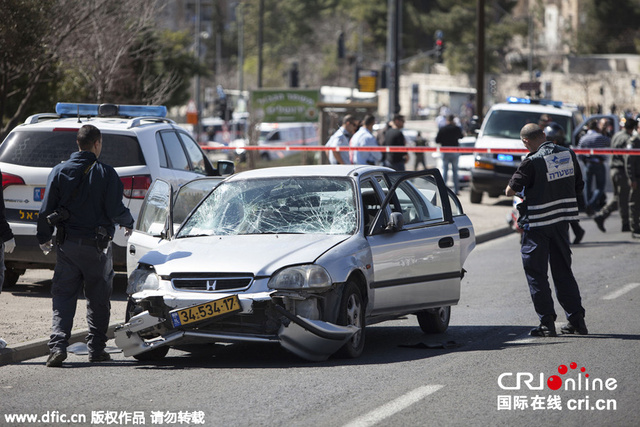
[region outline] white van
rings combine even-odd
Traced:
[[[258,146],[293,146],[318,145],[318,127],[316,123],[260,123],[259,128],[260,132]],[[290,154],[294,153],[294,151],[283,151],[265,150],[259,152],[262,158],[268,160],[282,158]]]

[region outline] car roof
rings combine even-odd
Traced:
[[[34,123],[23,123],[15,128],[17,131],[29,129],[30,130],[38,130],[49,131],[55,128],[60,128],[77,129],[86,124],[91,124],[104,131],[129,131],[134,133],[138,130],[161,127],[164,128],[179,128],[172,121],[156,119],[154,118],[145,119],[141,118],[103,117],[80,118],[80,122],[77,117],[64,117],[62,118],[55,118],[43,120],[39,120]]]
[[[306,176],[311,176],[316,177],[320,176],[329,177],[347,177],[374,171],[392,172],[393,169],[379,166],[357,165],[303,165],[301,166],[294,166],[272,167],[256,169],[237,173],[227,179],[230,181],[253,178],[265,178],[276,177],[297,176],[301,177]]]

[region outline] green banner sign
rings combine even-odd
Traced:
[[[274,122],[280,123],[291,122],[317,122],[319,115],[319,111],[317,105],[320,95],[319,90],[273,89],[269,90],[255,90],[251,92],[251,103],[254,115],[263,122],[269,123]]]

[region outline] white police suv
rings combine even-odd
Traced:
[[[72,152],[77,151],[76,136],[78,129],[85,124],[92,124],[101,130],[103,138],[103,147],[99,160],[114,167],[124,185],[124,202],[136,220],[145,195],[153,180],[160,177],[177,188],[183,183],[201,176],[219,176],[233,173],[234,163],[220,160],[215,167],[189,133],[166,117],[167,109],[163,106],[144,106],[130,105],[57,103],[54,113],[38,114],[28,117],[26,121],[11,131],[0,146],[0,166],[7,219],[15,236],[16,247],[12,254],[5,254],[5,287],[13,286],[26,269],[54,269],[56,258],[53,252],[45,256],[40,249],[36,237],[36,223],[48,176],[53,166],[68,159]],[[122,230],[118,228],[114,240],[114,268],[119,271],[126,271],[126,240]]]
[[[574,131],[582,120],[581,116],[575,108],[568,107],[561,102],[548,100],[536,100],[527,98],[509,97],[506,103],[494,104],[486,115],[480,130],[475,144],[475,148],[492,149],[491,152],[477,153],[471,173],[471,182],[470,199],[471,203],[481,203],[484,192],[491,197],[497,197],[503,194],[509,180],[526,154],[502,152],[498,149],[526,149],[520,138],[520,130],[526,123],[556,122],[564,128],[567,136],[573,135]]]

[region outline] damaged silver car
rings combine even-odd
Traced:
[[[128,355],[143,361],[164,358],[170,347],[181,349],[193,344],[249,342],[278,344],[306,360],[321,361],[333,355],[356,358],[364,351],[366,326],[414,313],[425,333],[443,333],[449,325],[450,307],[458,303],[464,262],[476,243],[473,227],[453,192],[446,187],[437,169],[414,172],[397,172],[380,166],[328,166],[324,165],[258,169],[230,176],[203,198],[185,219],[176,220],[173,213],[178,207],[170,184],[157,180],[149,190],[136,232],[129,240],[129,252],[137,266],[130,274],[127,292],[130,298],[126,323],[115,329],[116,344]]]

